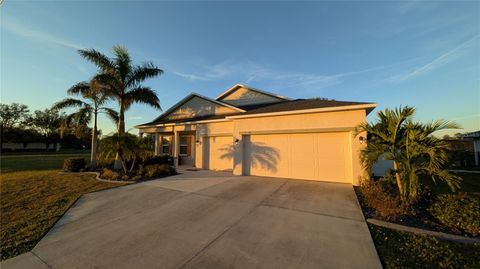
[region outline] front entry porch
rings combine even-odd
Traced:
[[[195,131],[174,131],[172,132],[158,132],[154,134],[155,148],[155,155],[168,155],[173,157],[175,167],[178,168],[179,165],[186,166],[195,167]]]

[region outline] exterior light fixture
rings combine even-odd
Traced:
[[[237,137],[234,142],[235,142],[235,146],[238,146],[239,145],[239,141],[240,141]]]
[[[359,140],[360,144],[363,144],[365,141],[366,143],[366,141],[365,137],[361,136],[360,135]]]
[[[198,145],[202,144],[201,143],[201,142],[198,138],[196,141],[197,146]]]

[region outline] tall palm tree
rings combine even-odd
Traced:
[[[447,155],[448,145],[431,135],[436,131],[459,127],[455,124],[440,120],[429,124],[413,123],[412,118],[415,112],[415,108],[406,106],[392,110],[388,108],[377,113],[378,121],[373,124],[365,123],[357,127],[357,133],[368,132],[369,139],[366,148],[361,151],[361,159],[365,167],[370,171],[373,164],[381,158],[393,161],[393,172],[398,191],[402,199],[415,198],[418,191],[418,179],[420,174],[425,174],[431,176],[433,180],[439,179],[447,182],[452,189],[458,185],[458,177],[452,176],[443,168],[447,160]]]
[[[78,128],[89,124],[93,118],[91,153],[91,165],[92,169],[96,169],[96,162],[98,134],[97,121],[99,113],[104,113],[116,123],[118,120],[118,113],[112,109],[104,106],[108,99],[108,97],[102,89],[102,85],[96,80],[93,79],[88,82],[81,82],[73,86],[67,91],[69,95],[80,95],[84,99],[67,98],[54,104],[53,109],[79,108],[77,111],[67,116],[63,124],[64,129],[73,125]]]
[[[163,71],[157,67],[151,62],[146,62],[140,65],[133,65],[128,51],[125,47],[117,45],[113,47],[114,58],[110,58],[98,51],[93,49],[83,50],[79,50],[80,55],[97,66],[100,70],[100,74],[94,78],[107,87],[107,94],[118,102],[119,110],[119,117],[117,125],[117,130],[119,134],[125,134],[125,113],[133,103],[141,103],[149,105],[155,108],[161,109],[159,99],[154,91],[150,88],[141,84],[147,79],[161,75]],[[121,169],[120,156],[120,152],[117,152],[115,165],[115,169]]]

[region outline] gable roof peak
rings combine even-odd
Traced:
[[[285,100],[291,100],[290,98],[276,94],[262,90],[248,86],[249,85],[243,84],[238,83],[236,84],[219,95],[215,98],[215,100],[219,100],[225,97],[232,92],[239,88],[245,88],[249,90],[253,91],[270,96],[280,99]]]

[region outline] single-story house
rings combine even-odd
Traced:
[[[475,165],[478,166],[480,165],[480,130],[478,131],[472,132],[464,134],[461,135],[462,138],[473,141],[475,161]]]
[[[140,135],[148,134],[155,137],[155,150],[158,155],[172,155],[176,166],[180,164],[208,170],[229,170],[235,175],[250,175],[348,183],[357,185],[364,172],[359,157],[359,152],[365,145],[365,134],[355,135],[355,127],[366,121],[366,116],[376,107],[376,103],[352,102],[318,99],[293,99],[243,85],[237,84],[213,99],[195,93],[191,93],[151,122],[136,126],[139,130]]]

